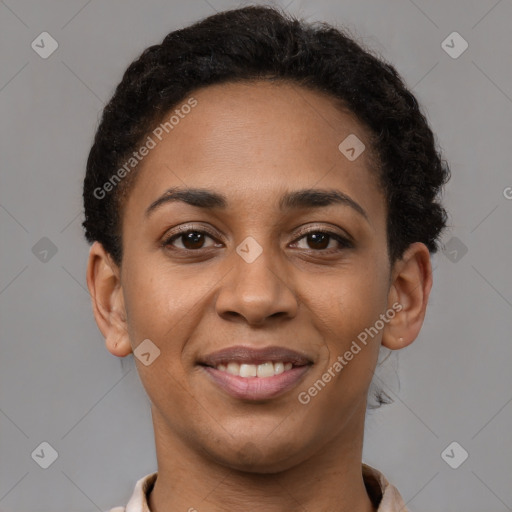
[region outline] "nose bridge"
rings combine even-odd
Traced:
[[[227,275],[217,299],[216,307],[219,314],[244,317],[248,322],[261,323],[264,319],[277,314],[292,316],[296,314],[297,302],[293,292],[283,273],[279,273],[280,266],[278,259],[278,251],[271,245],[271,241],[260,237],[261,243],[253,236],[247,236],[236,247],[230,256],[231,271]]]

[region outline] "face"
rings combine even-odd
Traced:
[[[140,378],[151,401],[155,426],[163,434],[230,468],[269,470],[285,469],[321,451],[331,443],[349,443],[361,428],[366,406],[366,397],[377,359],[383,328],[362,344],[363,335],[391,306],[391,275],[387,250],[385,197],[370,166],[368,134],[352,114],[338,110],[331,99],[294,85],[259,82],[206,87],[193,94],[198,104],[144,157],[122,214],[123,259],[119,277],[119,300],[126,332],[118,337],[134,351],[143,340],[150,340],[161,352],[147,367],[135,357]],[[368,148],[352,162],[337,148],[348,135],[355,134]],[[195,188],[197,193],[175,195]]]

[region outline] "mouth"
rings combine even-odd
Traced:
[[[289,371],[293,366],[292,362],[277,361],[269,361],[259,364],[244,363],[240,364],[235,361],[229,361],[231,362],[216,365],[215,369],[237,376],[244,378],[258,377],[259,378],[269,378],[281,374],[285,371]]]
[[[210,378],[212,382],[230,395],[236,398],[250,400],[261,400],[274,398],[284,393],[297,385],[314,363],[311,359],[295,351],[280,347],[274,346],[261,349],[257,349],[241,346],[235,346],[210,354],[198,362]]]

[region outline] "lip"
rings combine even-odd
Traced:
[[[313,361],[304,355],[296,351],[283,347],[275,346],[271,346],[260,348],[255,348],[241,345],[237,345],[214,352],[200,359],[198,363],[204,366],[215,367],[220,364],[225,364],[231,361],[248,364],[262,364],[269,361],[274,362],[289,362],[296,366],[303,366],[311,364]]]
[[[257,377],[244,377],[236,376],[209,366],[201,366],[214,383],[231,396],[238,399],[253,400],[263,400],[275,398],[294,388],[301,381],[303,376],[310,370],[311,364],[293,367],[281,374],[263,378]]]
[[[277,346],[271,346],[260,348],[255,348],[241,345],[237,345],[214,352],[202,358],[197,362],[213,382],[228,394],[238,399],[253,400],[264,400],[278,397],[296,386],[310,369],[313,363],[311,359],[297,351]],[[219,370],[215,367],[220,364],[226,364],[232,361],[239,363],[259,365],[269,361],[274,362],[292,363],[292,368],[280,374],[269,377],[242,377]]]

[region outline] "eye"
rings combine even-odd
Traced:
[[[311,244],[311,247],[298,247],[305,249],[311,249],[321,251],[328,249],[332,249],[336,250],[336,241],[338,245],[338,249],[343,248],[350,248],[354,246],[349,240],[338,233],[326,230],[315,229],[304,233],[295,243],[304,240],[306,244]],[[334,246],[328,246],[334,240],[335,242]]]
[[[196,250],[215,246],[215,244],[208,246],[204,246],[205,238],[209,238],[210,240],[214,240],[211,234],[203,230],[187,228],[179,228],[180,232],[172,235],[164,239],[161,246],[167,247],[172,246],[180,250]],[[181,247],[175,245],[174,243],[178,239],[181,243]]]
[[[314,229],[303,233],[291,246],[296,246],[300,249],[308,249],[317,252],[323,251],[327,252],[331,252],[353,247],[353,243],[347,238],[336,232],[320,229]],[[177,229],[178,233],[171,234],[162,241],[162,246],[166,248],[188,251],[196,251],[217,246],[214,235],[205,230],[192,228],[189,226],[182,226]],[[297,245],[302,241],[309,245],[304,248]],[[210,239],[213,243],[209,245],[205,245],[206,239]]]

